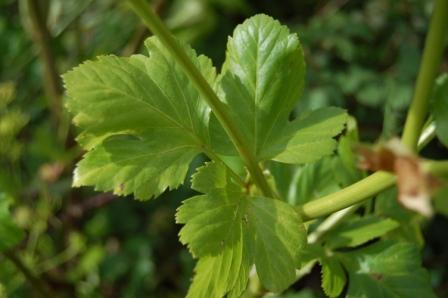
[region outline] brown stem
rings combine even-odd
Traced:
[[[62,118],[61,103],[62,91],[62,87],[59,75],[57,70],[53,52],[51,48],[51,36],[46,24],[46,21],[42,9],[37,0],[27,0],[29,17],[32,28],[32,37],[39,50],[39,56],[44,66],[44,89],[49,101],[49,108],[58,124]]]
[[[106,205],[112,201],[117,197],[111,193],[102,193],[85,200],[80,203],[76,204],[70,205],[66,208],[66,212],[61,216],[62,220],[65,221],[72,219],[76,219],[81,218],[88,212]]]

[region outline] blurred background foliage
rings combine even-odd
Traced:
[[[170,192],[151,202],[142,202],[96,193],[91,188],[71,189],[71,177],[74,165],[82,153],[72,138],[76,134],[63,110],[64,95],[59,75],[77,64],[101,54],[129,55],[143,51],[142,42],[150,34],[122,0],[0,0],[0,251],[6,252],[0,258],[0,297],[32,297],[37,295],[25,278],[24,271],[18,269],[22,264],[49,287],[51,292],[67,297],[184,297],[190,282],[194,261],[177,240],[178,227],[174,223],[174,211],[183,199],[191,195],[188,185]],[[218,69],[224,60],[226,42],[234,27],[247,17],[257,13],[266,13],[278,19],[299,35],[304,49],[307,66],[306,90],[296,109],[296,113],[328,105],[344,106],[357,120],[361,142],[387,139],[400,133],[404,115],[411,97],[431,8],[431,1],[419,0],[316,1],[225,0],[153,0],[152,5],[177,37],[192,44],[197,51],[211,57]],[[409,237],[425,243],[424,262],[430,273],[433,285],[440,297],[448,296],[448,254],[447,219],[439,215],[426,224],[423,235]],[[296,198],[315,197],[340,189],[341,184],[331,174],[334,169],[323,161],[311,166],[305,166],[295,178],[298,194],[291,199],[293,204],[304,203]],[[319,272],[315,269],[311,275],[298,282],[290,292],[281,296],[290,298],[322,297]],[[437,141],[433,141],[424,153],[433,156],[446,155]],[[397,210],[400,206],[385,206],[383,210]],[[394,218],[410,219],[398,211]],[[445,59],[444,71],[448,69]]]

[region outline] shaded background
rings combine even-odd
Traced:
[[[0,0],[0,193],[12,201],[12,213],[16,222],[25,232],[25,237],[15,251],[29,268],[48,283],[54,291],[66,297],[184,297],[190,282],[194,261],[177,240],[178,227],[174,223],[174,214],[181,201],[192,194],[187,185],[148,203],[96,193],[91,188],[71,189],[71,177],[74,165],[82,153],[72,138],[76,133],[62,107],[64,96],[59,75],[83,61],[101,54],[129,55],[142,52],[142,42],[149,34],[124,1],[114,0]],[[362,141],[373,141],[398,135],[411,97],[431,8],[431,1],[418,0],[318,1],[196,0],[153,0],[152,5],[176,36],[192,44],[198,52],[211,57],[218,69],[223,62],[227,37],[245,18],[257,13],[268,13],[298,34],[305,52],[307,67],[306,89],[296,109],[302,111],[328,105],[344,106],[357,119]],[[424,226],[425,266],[429,268],[433,285],[440,297],[448,297],[448,220],[440,215]],[[0,256],[0,297],[33,297],[33,291],[12,262]],[[312,274],[295,285],[287,297],[321,297],[319,270],[314,270]],[[436,158],[447,154],[436,140],[423,152]],[[448,70],[446,58],[443,70]]]

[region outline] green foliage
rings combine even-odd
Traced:
[[[408,243],[383,241],[347,254],[341,259],[349,273],[349,285],[347,297],[434,297],[427,271],[422,268],[418,249],[413,245]]]
[[[155,37],[146,41],[149,57],[139,55],[128,58],[109,56],[100,57],[97,61],[87,62],[63,76],[70,99],[66,105],[74,117],[73,121],[82,129],[77,141],[88,151],[75,170],[74,186],[94,185],[98,191],[112,190],[117,194],[132,194],[141,199],[159,195],[168,187],[174,188],[183,182],[191,160],[202,151],[210,156],[208,124],[209,110],[175,60],[171,59]],[[247,193],[237,181],[231,181],[230,174],[222,163],[205,166],[194,176],[192,188],[205,194],[185,201],[177,214],[177,222],[186,224],[180,233],[180,240],[188,245],[194,256],[202,258],[196,268],[197,276],[189,294],[197,297],[206,288],[219,297],[228,292],[241,293],[247,281],[250,268],[254,263],[261,281],[266,288],[277,292],[286,289],[295,279],[295,271],[299,262],[300,247],[304,246],[305,232],[298,215],[292,207],[285,203]],[[332,137],[341,131],[346,120],[345,114],[341,109],[329,108],[309,113],[289,124],[288,115],[302,89],[304,68],[303,57],[296,36],[288,34],[287,29],[267,16],[261,15],[252,18],[235,30],[234,37],[229,40],[228,56],[217,84],[223,100],[236,117],[252,118],[249,122],[236,120],[249,144],[249,148],[258,159],[274,157],[288,141],[287,150],[276,159],[286,162],[309,162],[332,152],[336,144]],[[210,83],[214,84],[215,72],[209,60],[203,56],[197,57],[192,50],[184,46],[190,57]],[[219,264],[231,260],[233,269],[223,274],[219,269],[209,272],[210,263]],[[247,101],[247,110],[236,108],[236,99]],[[278,76],[280,70],[286,66],[294,73]],[[273,53],[266,51],[266,41],[271,43]],[[227,281],[224,274],[230,274],[236,278]],[[247,48],[246,41],[256,41]],[[212,141],[212,147],[221,147]],[[249,57],[255,57],[256,61],[249,61]],[[285,89],[288,95],[285,102],[284,93]]]
[[[330,297],[338,297],[348,284],[346,297],[435,297],[431,285],[428,273],[425,269],[421,267],[421,262],[419,250],[414,244],[403,242],[386,240],[376,242],[368,246],[354,250],[343,252],[336,251],[332,252],[314,248],[312,254],[318,260],[322,267],[322,287],[326,295]]]
[[[301,164],[302,163],[310,163],[318,160],[323,156],[329,155],[333,152],[337,145],[336,141],[332,138],[341,132],[347,120],[347,115],[342,109],[336,108],[323,108],[311,112],[301,116],[290,125],[294,127],[294,132],[292,136],[289,140],[284,151],[276,156],[274,160],[287,163]]]
[[[29,118],[21,111],[16,108],[10,106],[15,97],[15,85],[11,82],[0,83],[0,162],[16,162],[22,153],[22,144],[17,140],[17,136],[27,123]]]
[[[288,117],[303,89],[305,69],[302,50],[296,35],[290,34],[288,29],[266,15],[258,15],[249,19],[235,29],[233,36],[228,40],[226,60],[217,83],[217,92],[225,103],[232,118],[241,131],[248,144],[249,149],[258,160],[274,159],[286,163],[297,163],[312,162],[323,156],[331,153],[335,146],[335,142],[331,138],[342,131],[345,119],[343,110],[329,108],[309,114],[289,123]],[[212,143],[219,153],[230,155],[236,153],[216,119],[213,115],[211,119],[212,137]]]
[[[343,268],[341,264],[337,259],[333,258],[323,258],[320,260],[322,268],[322,287],[325,293],[329,297],[338,297],[341,293],[346,283],[346,275]]]
[[[353,247],[358,246],[368,241],[381,236],[390,231],[396,229],[399,225],[399,223],[393,220],[387,218],[383,219],[373,216],[366,216],[361,218],[355,217],[348,220],[343,223],[333,231],[325,240],[328,247],[335,249],[343,247]]]
[[[295,185],[290,187],[290,192],[288,198],[291,204],[298,205],[331,193],[340,189],[340,187],[335,178],[335,173],[333,170],[333,166],[332,159],[328,158],[325,158],[315,163],[305,165],[297,169],[291,181]]]
[[[226,60],[218,80],[217,92],[225,103],[232,118],[241,131],[249,147],[248,149],[260,160],[272,157],[278,152],[277,146],[282,146],[283,135],[290,134],[287,128],[289,114],[301,93],[303,88],[305,68],[302,51],[297,36],[293,34],[289,34],[289,30],[278,22],[265,15],[258,15],[247,20],[236,28],[227,45]],[[224,133],[214,117],[210,126],[217,127],[216,132],[211,137],[215,139],[214,146],[222,153],[236,153],[229,144],[222,141]]]
[[[10,213],[10,209],[11,199],[4,194],[0,192],[0,252],[14,248],[24,237],[24,233],[17,225],[14,221]]]
[[[98,61],[85,63],[64,76],[65,84],[71,99],[66,106],[74,115],[74,122],[83,129],[77,140],[89,151],[76,170],[74,185],[95,185],[97,189],[103,191],[112,190],[118,194],[127,194],[134,193],[137,198],[144,199],[159,195],[168,187],[174,188],[183,182],[189,165],[194,158],[208,142],[207,123],[209,110],[189,81],[155,38],[147,40],[146,45],[151,57],[133,56],[129,58],[119,58],[111,56],[100,57]],[[189,50],[190,56],[206,77],[214,81],[214,71],[209,60],[203,56],[197,57],[193,51]]]
[[[284,186],[280,184],[278,186],[288,202],[294,205],[299,205],[340,190],[341,188],[361,179],[364,174],[357,168],[355,155],[352,148],[358,141],[358,133],[355,119],[349,118],[348,120],[345,134],[339,137],[339,141],[336,152],[339,154],[323,158],[315,162],[292,168],[281,165],[274,165],[270,167],[277,183],[285,184],[285,180],[290,183]],[[324,125],[322,130],[316,130],[318,134],[325,134],[325,130],[332,130]],[[289,176],[284,177],[279,175],[281,173],[285,174],[287,171],[291,172]],[[328,110],[324,108],[316,110],[316,112]],[[319,149],[314,150],[319,151]]]
[[[188,245],[192,253],[198,257],[206,257],[198,262],[196,271],[198,276],[194,281],[189,294],[192,297],[205,297],[209,294],[213,297],[221,297],[227,292],[237,291],[239,293],[245,288],[239,286],[246,284],[251,266],[254,264],[261,281],[266,288],[276,292],[281,291],[288,287],[295,278],[295,270],[300,261],[299,257],[301,249],[305,243],[305,230],[298,215],[291,206],[281,201],[260,197],[254,197],[245,193],[241,186],[232,181],[230,175],[223,165],[215,163],[210,163],[200,169],[194,176],[192,186],[196,190],[208,194],[194,197],[183,202],[176,215],[176,222],[186,224],[180,231],[180,239],[183,243]],[[224,265],[219,265],[228,262],[232,264],[229,268],[218,269],[217,273],[209,271]],[[225,276],[234,276],[230,280]],[[209,289],[204,292],[203,288]]]
[[[431,222],[399,205],[395,188],[385,191],[350,209],[303,223],[298,212],[304,205],[330,194],[350,193],[360,195],[352,185],[368,174],[358,169],[357,144],[399,136],[412,93],[431,5],[421,0],[403,3],[388,0],[359,2],[330,1],[325,4],[309,1],[286,1],[204,0],[142,1],[153,5],[183,50],[213,88],[254,159],[278,200],[262,195],[226,133],[172,53],[155,36],[143,41],[149,33],[125,3],[115,0],[100,1],[50,0],[41,2],[42,23],[48,30],[45,49],[35,37],[41,31],[31,24],[25,1],[0,0],[0,82],[0,111],[0,193],[9,194],[0,196],[0,297],[28,297],[37,293],[16,262],[49,287],[54,296],[93,297],[116,295],[126,297],[281,297],[285,298],[340,297],[435,297],[447,297],[445,286],[448,267],[442,254],[448,247],[445,235],[446,220],[438,215]],[[68,96],[58,94],[78,127],[72,131],[67,114],[55,121],[47,89],[49,84],[47,53],[57,73],[90,59],[63,76]],[[437,138],[446,145],[446,74],[438,79],[428,120],[435,120]],[[440,214],[448,214],[446,185],[433,194],[434,209]],[[446,148],[430,141],[422,153],[425,158],[446,159]],[[158,196],[163,199],[146,202],[118,199],[110,193],[96,194],[94,189],[144,200]],[[264,14],[254,16],[232,30],[242,18],[266,11],[291,29]],[[321,269],[321,289],[316,282],[320,272],[311,269],[319,262]],[[423,245],[425,268],[420,266]],[[72,185],[94,187],[72,189]],[[80,146],[72,139],[77,133]]]
[[[396,199],[397,197],[397,192],[396,188],[391,189],[381,193],[376,197],[375,204],[375,215],[383,217],[387,217],[401,224],[396,229],[392,230],[385,237],[397,240],[413,242],[419,246],[422,246],[424,242],[422,232],[420,228],[420,220],[419,216],[411,212],[400,205]]]

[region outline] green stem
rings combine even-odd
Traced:
[[[301,213],[304,221],[327,215],[334,212],[358,203],[394,185],[395,181],[395,175],[380,171],[373,174],[339,191],[328,195],[316,200],[311,201],[298,208],[299,213]]]
[[[313,232],[309,234],[307,238],[309,244],[313,244],[319,242],[322,238],[325,235],[331,230],[338,226],[343,220],[353,213],[358,209],[360,205],[353,205],[349,207],[341,210],[332,214],[325,219]]]
[[[426,140],[419,138],[427,112],[429,100],[435,79],[442,57],[445,39],[448,29],[446,22],[448,18],[448,0],[436,0],[432,16],[426,41],[413,99],[408,113],[402,138],[402,142],[413,151],[417,151],[419,142]],[[297,207],[299,213],[303,216],[304,220],[308,220],[327,215],[360,202],[392,186],[395,182],[395,176],[391,174],[379,171],[339,191]],[[431,132],[427,136],[432,137]]]
[[[448,0],[436,0],[433,11],[433,13],[429,27],[429,31],[426,38],[424,50],[413,98],[406,120],[402,140],[403,144],[410,148],[411,150],[416,151],[417,147],[417,142],[427,113],[429,100],[432,92],[434,81],[440,67],[441,62],[448,29],[447,21],[448,21]]]
[[[142,0],[128,0],[133,9],[140,17],[146,25],[160,40],[171,54],[176,60],[199,91],[223,127],[239,153],[245,164],[254,182],[266,197],[273,197],[274,195],[255,158],[249,150],[242,136],[239,131],[234,125],[231,119],[227,113],[225,107],[203,76],[187,55],[180,45],[172,36],[168,29],[154,12],[146,1]]]
[[[306,221],[333,213],[340,210],[361,202],[366,199],[394,185],[395,181],[395,176],[389,173],[383,172],[377,172],[369,176],[339,191],[309,202],[296,208],[298,212],[302,215],[303,220]],[[419,139],[418,150],[421,150],[434,136],[434,124],[429,124],[425,130],[422,133]]]
[[[427,161],[423,161],[423,167],[425,171],[435,176],[447,176],[448,174],[448,161],[444,160],[442,161],[438,161],[431,160]]]

